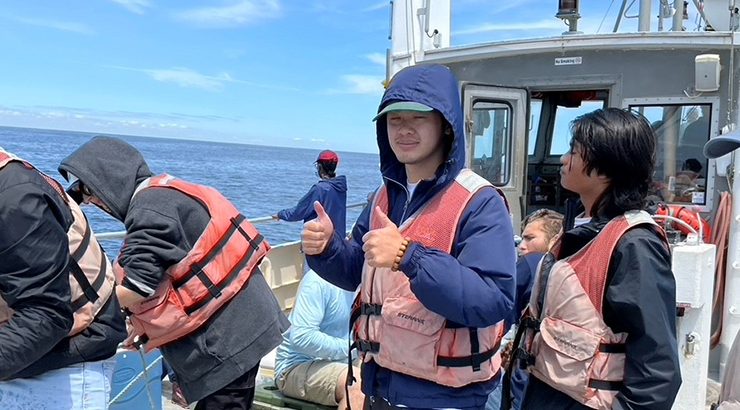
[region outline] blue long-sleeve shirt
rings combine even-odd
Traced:
[[[354,292],[346,291],[334,286],[322,279],[313,271],[308,271],[303,278],[297,296],[295,304],[290,316],[291,326],[283,336],[283,342],[277,349],[275,372],[276,378],[280,376],[299,364],[318,359],[333,361],[345,360],[348,356],[349,334],[349,320],[351,308],[354,298]]]
[[[459,325],[475,328],[487,327],[510,317],[514,302],[516,253],[512,245],[513,233],[511,218],[502,198],[494,189],[484,188],[467,204],[455,230],[455,242],[449,254],[414,243],[407,248],[399,269],[407,275],[412,292],[426,308]],[[437,170],[434,179],[419,181],[411,198],[406,187],[407,178],[405,166],[396,157],[390,145],[385,116],[376,122],[381,169],[388,195],[389,208],[387,214],[390,220],[399,225],[425,206],[432,198],[451,184],[465,164],[464,122],[456,80],[450,76],[447,67],[430,65],[416,67],[416,76],[399,71],[386,91],[378,111],[394,101],[415,101],[431,107],[442,115],[453,131],[448,155]],[[383,368],[371,361],[364,364],[362,374],[362,390],[366,395],[385,398],[393,404],[419,408],[481,408],[498,382],[498,378],[457,388],[453,388]],[[369,230],[370,207],[366,207],[358,219],[348,240],[335,228],[334,236],[321,255],[307,256],[308,264],[325,279],[347,290],[354,289],[361,283],[364,258],[362,238]]]

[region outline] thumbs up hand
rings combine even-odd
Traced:
[[[380,208],[375,206],[373,217],[380,222],[380,228],[368,231],[363,237],[363,249],[367,263],[373,267],[392,267],[398,252],[404,240],[404,238],[398,228],[387,216]]]
[[[307,255],[317,255],[322,253],[326,247],[334,232],[334,227],[331,220],[321,204],[317,200],[314,203],[314,209],[317,214],[317,218],[304,223],[303,230],[301,234],[302,246],[303,252]]]

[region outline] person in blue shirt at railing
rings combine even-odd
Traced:
[[[345,175],[336,175],[336,169],[340,159],[337,154],[329,149],[320,152],[315,162],[316,170],[320,180],[310,188],[308,192],[302,197],[294,207],[281,210],[272,217],[276,220],[283,220],[291,222],[303,220],[305,223],[317,217],[312,204],[317,200],[325,208],[334,225],[343,229],[346,225],[346,206],[347,184]]]
[[[355,311],[355,342],[363,356],[362,385],[366,409],[426,408],[482,409],[489,394],[500,381],[500,358],[496,352],[503,330],[503,321],[513,310],[515,259],[512,224],[503,195],[482,178],[465,168],[465,131],[457,79],[446,66],[425,64],[406,68],[397,73],[390,82],[375,116],[383,184],[373,197],[373,205],[363,210],[349,238],[332,221],[319,203],[314,204],[318,217],[304,224],[301,242],[309,264],[322,277],[348,291],[361,286],[359,302]]]
[[[341,289],[325,281],[310,269],[302,279],[290,317],[291,327],[283,334],[283,341],[277,350],[275,366],[275,383],[279,390],[286,396],[329,406],[337,406],[345,410],[348,398],[353,408],[361,409],[364,398],[357,384],[350,386],[345,392],[345,384],[348,368],[349,344],[349,326],[350,312],[355,293]]]

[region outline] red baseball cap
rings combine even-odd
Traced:
[[[330,150],[325,150],[321,151],[315,162],[324,162],[337,164],[339,160],[339,159],[338,155],[334,152]]]

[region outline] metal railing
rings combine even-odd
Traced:
[[[114,231],[112,232],[105,232],[96,234],[96,238],[99,240],[123,240],[127,231]],[[260,217],[249,219],[249,222],[253,224],[274,223],[279,221],[273,219],[272,216],[263,216],[265,217]],[[346,209],[350,209],[363,207],[368,203],[362,202],[348,205]]]

